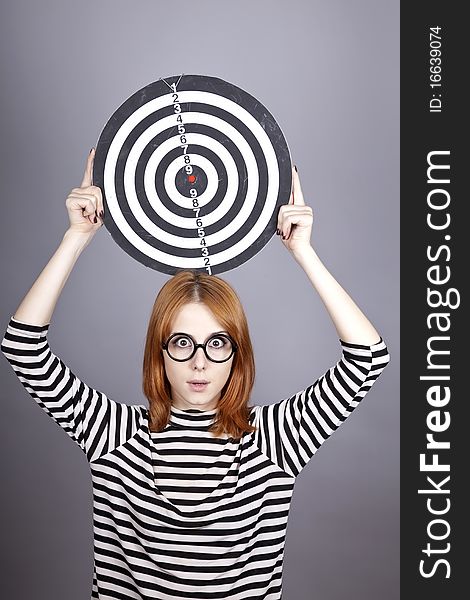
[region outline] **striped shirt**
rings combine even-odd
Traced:
[[[91,598],[103,600],[184,600],[279,600],[282,596],[282,567],[289,509],[296,478],[324,441],[341,425],[363,398],[389,361],[389,355],[383,339],[371,346],[352,344],[340,340],[342,352],[338,362],[307,388],[274,404],[251,406],[250,421],[258,429],[238,440],[226,436],[215,438],[208,429],[217,410],[179,409],[172,407],[169,423],[160,433],[149,432],[147,407],[116,402],[82,381],[51,350],[47,337],[49,325],[35,326],[19,321],[12,316],[0,347],[23,386],[36,402],[82,449],[90,467],[93,492],[93,524],[94,558]]]

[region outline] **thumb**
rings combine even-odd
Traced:
[[[93,164],[95,153],[95,148],[92,148],[88,156],[85,170],[82,181],[80,187],[88,187],[92,185],[92,180]]]

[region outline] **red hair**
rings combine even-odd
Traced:
[[[231,372],[227,381],[222,389],[215,420],[209,429],[216,437],[225,433],[234,438],[239,438],[245,433],[250,433],[257,430],[248,420],[250,412],[248,403],[255,380],[255,367],[253,351],[246,318],[241,302],[235,291],[228,283],[217,276],[190,270],[181,270],[164,284],[156,298],[149,321],[145,345],[143,364],[143,392],[149,402],[149,430],[156,432],[161,431],[168,424],[172,402],[169,382],[165,374],[162,344],[169,336],[173,320],[180,308],[187,303],[199,302],[205,305],[234,340],[238,348],[233,357]]]

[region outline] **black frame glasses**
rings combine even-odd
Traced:
[[[167,353],[170,358],[178,362],[183,362],[192,359],[199,347],[203,348],[204,354],[209,361],[219,363],[225,362],[231,358],[238,348],[235,342],[229,335],[224,333],[211,335],[203,344],[197,344],[194,338],[189,334],[182,332],[175,332],[168,338],[166,342],[162,343],[162,349],[166,350]],[[184,336],[190,338],[193,343],[193,350],[190,356],[184,359],[178,359],[173,357],[168,350],[168,345],[171,339],[178,336]],[[222,360],[214,360],[208,355],[206,347],[209,342],[214,338],[219,338],[221,337],[228,339],[232,346],[232,352],[228,357]]]

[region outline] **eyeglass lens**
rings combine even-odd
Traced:
[[[214,335],[206,341],[206,350],[209,357],[216,361],[222,361],[230,356],[232,352],[232,344],[229,338],[222,335]],[[182,335],[178,335],[169,340],[167,348],[169,355],[176,360],[181,360],[188,359],[194,351],[194,341],[188,336]]]

